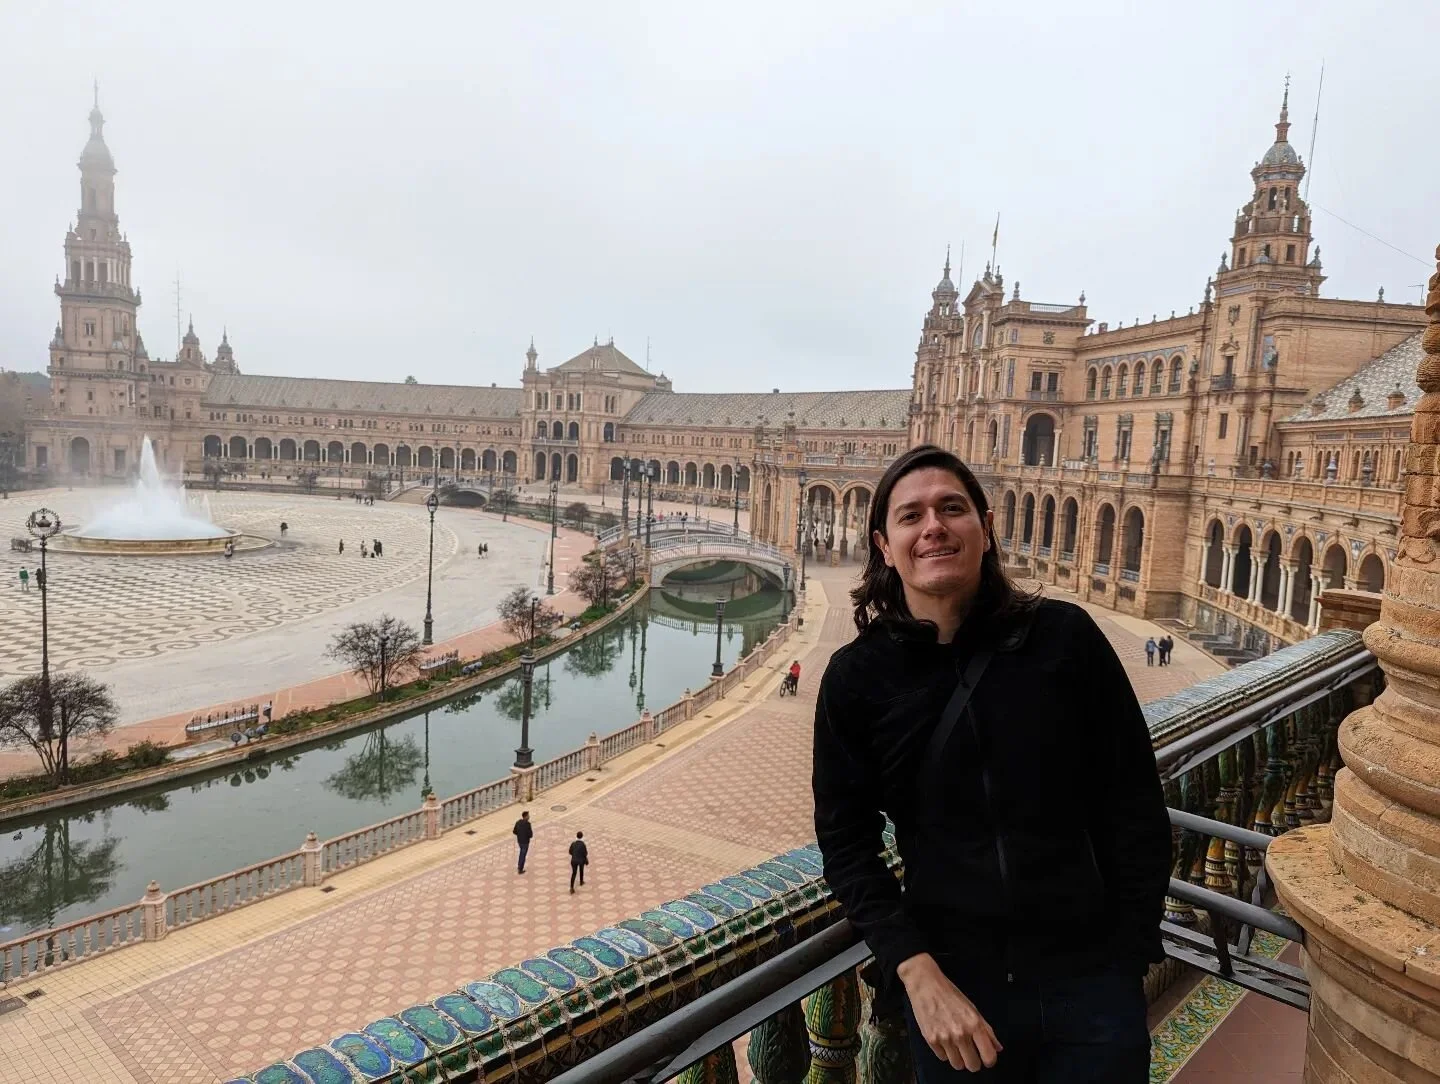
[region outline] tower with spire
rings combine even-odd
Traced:
[[[60,414],[101,418],[128,418],[144,412],[145,386],[148,382],[135,320],[141,297],[131,284],[131,249],[120,229],[115,207],[115,164],[103,136],[104,118],[98,105],[98,87],[89,119],[90,134],[77,163],[80,174],[80,204],[76,220],[64,238],[65,274],[54,286],[61,303],[61,320],[50,347],[51,407]],[[115,462],[107,456],[106,467]]]
[[[951,278],[950,250],[948,245],[941,278],[931,293],[932,303],[924,319],[916,356],[913,385],[917,390],[911,409],[911,440],[916,443],[937,439],[936,426],[941,410],[941,388],[945,383],[946,359],[952,350],[951,336],[963,328],[963,317],[958,292]]]
[[[1224,284],[1217,282],[1222,292],[1238,281],[1265,282],[1265,289],[1315,294],[1323,280],[1317,257],[1312,257],[1311,212],[1300,193],[1306,167],[1289,139],[1288,75],[1273,143],[1251,170],[1253,193],[1251,200],[1237,213],[1228,261],[1222,260]]]

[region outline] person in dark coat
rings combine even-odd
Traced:
[[[570,893],[575,893],[577,873],[580,886],[584,886],[585,868],[588,864],[588,849],[583,840],[583,831],[577,831],[575,840],[570,844],[569,851],[571,867],[570,884]]]
[[[525,864],[529,847],[533,836],[533,827],[529,819],[529,812],[524,810],[514,826],[513,833],[517,839],[518,847],[518,859],[517,872],[522,875],[525,871]]]
[[[919,446],[894,461],[878,484],[869,515],[870,553],[853,598],[859,637],[834,653],[818,689],[813,756],[813,790],[817,834],[828,885],[875,955],[883,986],[902,996],[919,1084],[957,1081],[983,1069],[1001,1081],[1141,1084],[1148,1080],[1149,1046],[1143,976],[1163,955],[1159,928],[1171,864],[1171,833],[1149,733],[1128,676],[1095,620],[1075,604],[1022,594],[1004,573],[985,492],[959,458],[935,446]],[[904,872],[903,887],[882,854],[888,813]]]

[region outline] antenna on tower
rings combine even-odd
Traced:
[[[181,313],[182,309],[181,302],[181,284],[180,273],[177,268],[175,283],[175,308],[176,330],[176,355],[178,359],[182,345],[183,335],[181,328]]]
[[[1316,137],[1318,130],[1318,119],[1321,96],[1323,90],[1324,62],[1322,57],[1322,62],[1317,90],[1317,96],[1310,143],[1306,163],[1306,175],[1304,191],[1302,198],[1308,202],[1308,192],[1314,172],[1314,152]]]
[[[958,272],[955,281],[963,286],[964,282],[965,243],[965,241],[962,237],[961,251],[958,266]]]

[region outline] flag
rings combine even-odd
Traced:
[[[1000,218],[998,211],[996,222],[992,236],[992,249],[998,245],[998,229]]]

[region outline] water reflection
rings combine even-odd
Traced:
[[[152,877],[167,891],[294,850],[311,829],[323,840],[418,808],[428,786],[444,798],[507,776],[520,732],[522,685],[518,675],[463,694],[434,709],[269,756],[258,746],[253,760],[88,808],[16,820],[0,837],[0,925],[13,925],[0,940],[138,901]],[[662,706],[678,701],[685,689],[704,686],[714,654],[714,598],[726,592],[724,660],[727,667],[768,636],[785,612],[783,596],[773,590],[742,594],[755,580],[713,571],[709,582],[667,584],[625,617],[536,668],[530,737],[538,763],[583,746],[591,732],[608,733],[633,723],[647,705]]]

